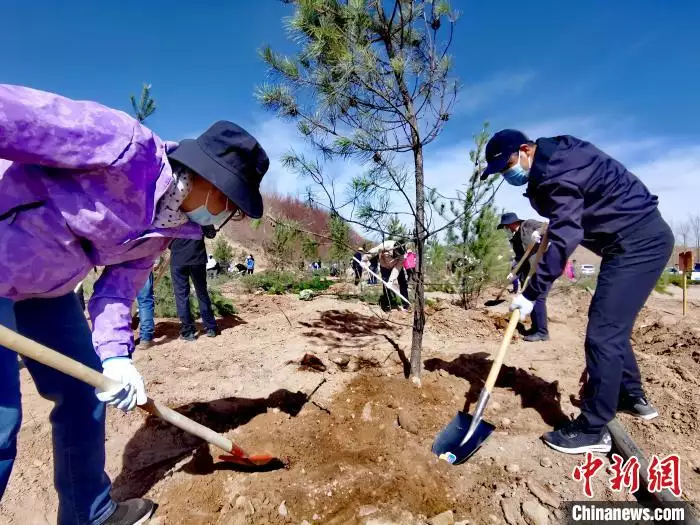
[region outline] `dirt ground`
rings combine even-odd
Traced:
[[[176,320],[158,320],[155,347],[134,357],[146,380],[150,396],[227,436],[252,452],[272,452],[286,464],[255,473],[218,461],[218,451],[150,416],[109,410],[107,434],[107,471],[113,481],[115,498],[146,496],[160,504],[152,523],[205,525],[256,524],[426,523],[429,518],[450,510],[454,521],[467,520],[472,524],[531,523],[539,511],[540,523],[560,523],[563,514],[554,508],[562,501],[583,499],[581,483],[572,480],[572,471],[582,458],[555,453],[541,442],[539,436],[576,412],[579,380],[584,367],[583,343],[589,294],[580,289],[558,284],[548,301],[551,341],[529,344],[516,337],[510,348],[485,417],[497,426],[494,434],[467,463],[455,467],[439,460],[430,450],[435,435],[460,409],[472,410],[507,322],[507,304],[465,311],[442,300],[430,308],[424,344],[422,384],[419,388],[404,378],[411,337],[411,314],[394,312],[388,318],[375,307],[326,295],[305,303],[294,296],[228,295],[238,306],[239,316],[221,320],[222,335],[190,343],[179,340]],[[622,414],[618,417],[647,455],[679,453],[684,499],[700,501],[699,417],[700,413],[700,293],[692,289],[689,315],[683,319],[678,292],[669,295],[654,294],[639,317],[632,340],[649,396],[662,415],[652,422],[638,422]],[[0,523],[17,524],[54,524],[57,504],[52,482],[50,403],[39,397],[25,369],[22,373],[24,420],[14,472],[0,509]],[[604,471],[594,479],[595,499],[624,500],[633,496],[610,492]],[[307,352],[322,361],[321,371],[298,365]]]

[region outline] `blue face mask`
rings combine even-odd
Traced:
[[[527,170],[521,166],[520,161],[520,156],[523,151],[519,151],[518,161],[514,166],[502,173],[504,179],[510,184],[514,186],[520,186],[524,185],[528,182],[529,176],[529,167]],[[529,162],[529,156],[528,159]]]
[[[225,210],[216,215],[212,214],[207,208],[209,194],[211,193],[211,188],[208,193],[204,204],[193,210],[185,213],[190,220],[202,226],[218,226],[224,222],[230,212],[228,210],[228,200],[227,202]]]

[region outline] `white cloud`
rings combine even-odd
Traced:
[[[590,141],[602,150],[618,159],[645,183],[652,193],[659,196],[661,212],[669,222],[684,220],[690,213],[697,214],[697,206],[690,196],[700,193],[700,145],[692,145],[670,149],[671,137],[642,136],[629,129],[629,121],[590,116],[582,116],[531,124],[520,128],[533,138],[563,134],[571,134]],[[292,148],[314,157],[313,153],[300,137],[294,125],[276,118],[260,119],[250,130],[258,138],[270,157],[271,167],[263,182],[264,190],[303,196],[305,187],[312,183],[307,179],[301,179],[281,165],[280,157]],[[469,152],[473,145],[470,141],[463,141],[452,145],[427,148],[425,158],[425,184],[434,187],[444,196],[451,197],[464,188],[471,171]],[[525,188],[502,184],[495,200],[496,206],[515,212],[521,217],[538,217],[524,195]],[[364,170],[357,162],[337,161],[327,166],[328,172],[334,174],[339,201],[346,185],[354,175]],[[396,212],[407,212],[408,208],[401,196],[395,200]],[[411,197],[414,193],[412,185],[405,189]],[[441,222],[434,216],[434,225]]]
[[[698,206],[695,196],[700,193],[700,144],[687,147],[661,151],[659,156],[643,163],[631,165],[630,169],[647,185],[651,192],[659,196],[659,208],[666,221],[679,222],[687,219],[690,214],[699,214]]]
[[[471,112],[482,107],[495,99],[501,99],[506,96],[518,94],[535,76],[533,72],[518,72],[510,74],[501,73],[486,81],[462,86],[458,94],[457,102],[455,108],[455,114],[462,114]]]

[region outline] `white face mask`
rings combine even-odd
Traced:
[[[227,201],[225,210],[214,216],[208,209],[208,199],[211,192],[211,187],[204,202],[204,204],[197,208],[189,212],[185,212],[190,220],[202,226],[219,226],[226,220],[229,212],[228,209],[228,198]]]

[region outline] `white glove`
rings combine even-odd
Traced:
[[[535,230],[532,234],[532,239],[537,243],[539,243],[541,240],[541,235],[539,231],[537,230]]]
[[[520,311],[520,315],[521,321],[524,321],[528,315],[533,311],[534,303],[525,298],[521,293],[515,297],[510,305],[509,309],[511,312],[517,309],[521,310]]]
[[[512,273],[509,273],[507,277],[508,282],[509,281],[512,281],[515,277],[516,276]]]
[[[132,410],[136,404],[141,405],[147,402],[147,398],[143,378],[133,364],[131,359],[127,357],[115,357],[106,359],[103,363],[103,374],[121,384],[118,388],[104,392],[96,390],[96,395],[99,400],[105,403],[116,407],[126,412]]]

